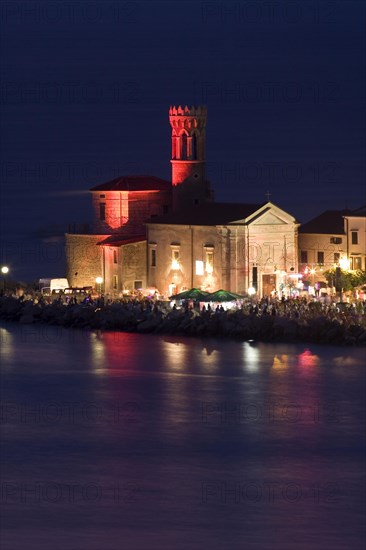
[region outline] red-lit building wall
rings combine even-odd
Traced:
[[[144,222],[149,219],[155,216],[159,216],[170,211],[171,205],[171,190],[167,191],[117,191],[93,192],[93,202],[95,225],[95,231],[102,234],[117,234],[123,236],[131,236],[143,234],[145,230]],[[105,219],[101,219],[101,213],[104,214]]]

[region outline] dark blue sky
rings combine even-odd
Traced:
[[[59,1],[3,0],[0,5],[2,36],[1,108],[1,176],[3,261],[10,263],[14,277],[25,279],[59,275],[62,270],[62,241],[40,240],[41,236],[61,234],[69,223],[87,221],[90,217],[89,187],[124,174],[152,174],[170,178],[170,130],[167,113],[170,104],[206,104],[208,108],[207,145],[208,175],[216,192],[216,200],[262,203],[269,188],[272,200],[304,222],[327,208],[357,207],[365,203],[365,9],[364,1],[312,1],[163,1]]]

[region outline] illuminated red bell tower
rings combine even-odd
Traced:
[[[212,200],[212,195],[209,184],[206,180],[205,171],[205,134],[207,114],[207,108],[202,106],[182,107],[171,106],[169,110],[169,119],[172,130],[172,161],[173,209],[176,210],[184,206],[193,205]]]

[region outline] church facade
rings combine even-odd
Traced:
[[[171,183],[153,176],[125,176],[92,188],[95,222],[92,231],[87,234],[66,233],[67,275],[71,286],[95,286],[95,277],[103,277],[103,292],[114,295],[153,288],[166,297],[192,287],[213,291],[221,288],[242,294],[254,290],[261,296],[283,291],[294,281],[298,268],[298,223],[294,217],[269,201],[264,204],[232,204],[215,202],[212,190],[206,176],[205,143],[207,112],[204,107],[177,107],[169,109],[172,143],[171,159],[172,173]]]

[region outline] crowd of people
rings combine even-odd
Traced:
[[[114,297],[107,295],[66,295],[61,293],[55,296],[44,296],[38,292],[32,291],[16,297],[21,301],[29,301],[42,307],[53,304],[70,308],[77,305],[99,310],[118,305],[125,310],[147,314],[158,314],[161,318],[170,315],[188,315],[192,312],[206,318],[216,315],[227,316],[238,311],[247,316],[259,317],[272,316],[282,317],[299,320],[304,319],[313,319],[317,317],[325,317],[330,320],[337,320],[342,323],[366,326],[366,300],[358,300],[351,303],[340,302],[335,299],[320,300],[316,296],[288,298],[275,296],[259,298],[249,297],[236,302],[226,303],[207,303],[190,300],[179,301],[171,300],[162,300],[156,295],[146,297],[140,294],[134,296]]]

